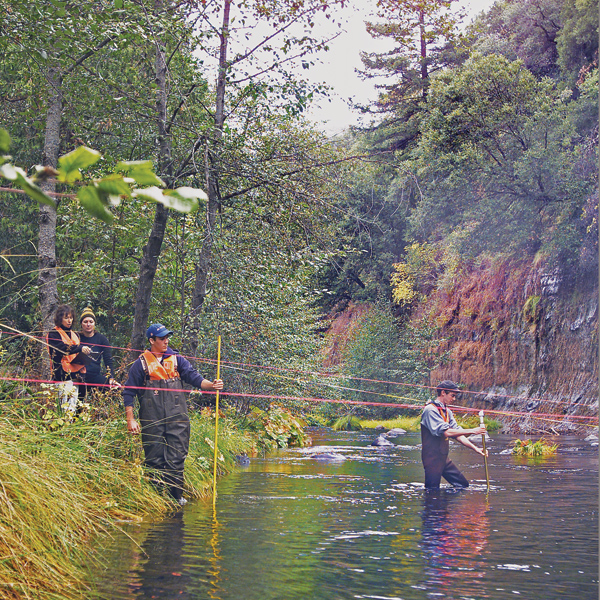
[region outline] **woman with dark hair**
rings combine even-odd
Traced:
[[[85,386],[79,386],[79,392],[73,382],[83,383],[84,379],[85,369],[82,358],[79,354],[89,355],[91,351],[90,347],[81,344],[79,337],[71,328],[74,320],[74,312],[71,306],[65,304],[58,307],[55,314],[55,327],[47,334],[47,343],[51,361],[52,381],[61,382],[59,389],[59,399],[61,406],[67,403],[67,411],[76,412],[78,396],[81,401],[85,395]]]

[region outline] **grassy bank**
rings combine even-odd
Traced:
[[[386,429],[400,428],[407,431],[416,432],[420,431],[420,414],[413,416],[400,416],[396,418],[385,420],[360,420],[361,426],[366,429],[371,428],[382,427]],[[464,428],[473,428],[479,426],[479,417],[474,415],[468,416],[462,416],[456,415],[457,423]],[[484,422],[489,433],[499,431],[503,426],[497,421],[484,416]]]
[[[175,509],[176,505],[149,485],[143,472],[141,440],[128,434],[120,406],[98,408],[70,423],[61,415],[48,410],[40,418],[39,407],[31,403],[18,410],[3,403],[0,421],[0,542],[0,597],[10,599],[76,599],[93,597],[93,590],[87,588],[88,573],[97,566],[89,541],[94,537],[114,533],[123,521],[157,518]],[[197,497],[211,492],[214,428],[214,412],[192,413],[192,438],[189,457],[186,463],[186,497]],[[256,440],[236,427],[234,421],[223,417],[220,421],[219,444],[219,473],[233,469],[236,454],[256,449]]]

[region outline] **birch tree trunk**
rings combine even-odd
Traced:
[[[54,313],[59,303],[57,287],[56,256],[56,231],[57,215],[56,208],[41,204],[39,212],[38,257],[38,291],[44,336],[54,325]],[[48,74],[49,99],[42,161],[43,166],[57,167],[60,143],[60,131],[63,99],[62,94],[62,82],[60,72],[57,68],[50,68]],[[41,187],[46,192],[52,193],[56,191],[56,184],[54,180],[44,181]],[[50,364],[48,360],[42,360],[42,377],[47,380],[50,376]],[[45,352],[42,357],[46,357]]]

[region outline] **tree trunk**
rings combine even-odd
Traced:
[[[196,268],[196,276],[195,285],[191,301],[191,306],[186,334],[186,346],[192,356],[196,355],[198,344],[198,334],[200,326],[200,313],[208,292],[208,283],[211,266],[212,251],[214,240],[214,230],[220,205],[219,188],[219,156],[225,118],[225,104],[226,76],[228,68],[227,53],[228,46],[231,0],[224,0],[224,7],[222,27],[220,34],[219,64],[216,89],[216,99],[213,136],[213,148],[212,153],[207,145],[205,165],[208,198],[206,220],[206,231]]]
[[[148,242],[144,247],[140,267],[138,287],[136,292],[134,318],[130,343],[130,353],[129,360],[133,361],[143,350],[146,344],[145,333],[148,323],[152,290],[164,237],[169,214],[169,210],[157,202],[155,216]],[[165,51],[164,47],[157,41],[156,48],[155,73],[157,88],[158,161],[158,171],[170,186],[172,171],[171,144],[167,129],[167,67]],[[160,12],[163,2],[158,0],[155,3],[155,9]]]
[[[56,229],[57,215],[56,208],[41,204],[39,211],[38,264],[38,292],[44,335],[54,326],[53,316],[59,303],[57,287],[56,260]],[[62,84],[60,72],[57,68],[50,68],[48,74],[49,97],[42,162],[43,166],[57,167],[58,163],[62,109]],[[44,181],[41,187],[44,191],[52,193],[56,191],[56,184],[54,180]],[[42,360],[42,377],[46,379],[50,378],[50,363],[46,360]]]
[[[425,17],[424,10],[421,8],[419,15],[420,52],[421,60],[421,77],[422,93],[423,99],[426,99],[428,91],[427,86],[428,75],[427,56],[427,45],[425,33],[425,24],[424,26]]]
[[[131,349],[129,360],[133,361],[145,347],[146,343],[145,332],[148,322],[153,284],[166,228],[169,212],[162,204],[157,204],[154,221],[148,242],[143,249],[143,254],[140,266],[140,271],[135,303],[134,319],[130,343]]]

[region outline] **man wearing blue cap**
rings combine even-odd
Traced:
[[[133,434],[141,433],[146,466],[157,471],[156,483],[167,488],[172,497],[182,505],[187,502],[183,497],[184,463],[188,453],[190,436],[190,425],[185,394],[181,381],[204,391],[223,390],[223,382],[219,379],[212,381],[203,378],[186,359],[168,347],[169,337],[174,333],[161,324],[153,324],[145,332],[151,346],[131,366],[124,388],[123,397],[126,411],[128,431]],[[133,408],[136,395],[139,401],[140,424],[136,421]]]

